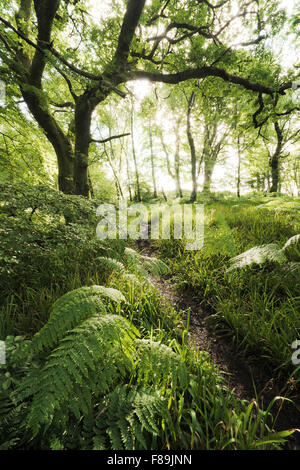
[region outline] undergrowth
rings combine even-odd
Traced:
[[[30,340],[7,337],[7,364],[0,366],[0,435],[1,449],[68,449],[127,450],[146,449],[261,449],[278,448],[293,431],[273,432],[274,419],[270,412],[273,404],[264,412],[253,402],[249,403],[236,399],[225,385],[215,366],[211,364],[208,354],[187,347],[187,331],[183,330],[181,343],[169,337],[165,344],[160,340],[158,332],[144,335],[126,318],[116,313],[110,313],[109,305],[127,303],[121,292],[101,286],[82,287],[61,297],[53,306],[48,323]]]
[[[165,259],[150,258],[136,251],[123,240],[100,241],[95,237],[96,220],[94,215],[97,202],[66,195],[41,187],[19,186],[1,185],[0,274],[1,286],[0,339],[6,342],[6,364],[0,366],[0,449],[162,449],[278,449],[293,431],[274,432],[277,416],[272,414],[273,406],[281,398],[275,398],[266,410],[261,410],[254,400],[250,403],[237,399],[227,387],[217,367],[211,363],[208,353],[187,345],[188,331],[184,325],[183,314],[166,303],[151,284],[148,273],[158,276],[173,275],[181,288],[188,288],[217,312],[217,318],[229,325],[233,317],[226,318],[225,309],[219,312],[217,306],[227,305],[219,299],[226,294],[228,301],[236,302],[235,294],[243,291],[247,297],[251,285],[240,277],[230,280],[238,285],[233,289],[226,270],[232,257],[253,246],[251,238],[242,246],[234,231],[244,220],[238,207],[229,219],[221,213],[217,220],[209,213],[207,223],[211,226],[210,250],[198,253],[185,252],[180,240],[161,243],[160,249]],[[264,237],[263,243],[281,243],[294,234],[289,224],[278,219],[279,238],[275,240],[276,231]],[[213,247],[219,225],[222,240],[215,251]],[[277,288],[286,294],[291,287],[287,279],[286,287],[279,282]],[[264,290],[263,276],[258,289]],[[255,276],[264,271],[256,268]],[[285,308],[290,308],[286,297]],[[282,317],[282,328],[287,328]]]
[[[205,239],[203,248],[198,251],[185,251],[184,240],[162,240],[157,245],[161,256],[169,265],[173,274],[172,279],[180,289],[190,293],[211,315],[211,323],[222,334],[229,334],[235,342],[241,354],[259,362],[263,361],[275,370],[274,376],[282,374],[287,379],[292,379],[293,383],[300,381],[299,371],[291,362],[292,351],[291,346],[294,341],[300,338],[300,257],[299,240],[300,226],[299,209],[294,207],[285,211],[269,209],[279,206],[272,202],[271,206],[266,200],[268,210],[263,211],[262,199],[255,198],[246,202],[207,203],[205,215]]]

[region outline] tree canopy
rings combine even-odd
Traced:
[[[114,0],[102,8],[87,0],[21,0],[17,3],[7,0],[0,6],[0,42],[1,78],[7,85],[10,107],[20,114],[24,103],[55,152],[58,166],[58,186],[64,192],[88,196],[90,191],[89,170],[92,142],[99,139],[93,135],[95,112],[111,96],[126,100],[129,82],[143,79],[158,84],[190,86],[191,93],[196,93],[201,83],[206,95],[213,96],[218,90],[230,107],[230,96],[241,95],[250,103],[249,116],[254,128],[261,130],[266,123],[296,112],[300,108],[290,100],[299,69],[295,67],[285,70],[269,48],[265,47],[266,41],[274,39],[289,21],[296,40],[298,36],[297,16],[289,16],[277,1],[218,1],[197,0],[179,1]],[[109,138],[121,138],[119,133]]]

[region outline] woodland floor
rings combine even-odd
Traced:
[[[159,292],[164,300],[170,303],[176,310],[184,312],[186,321],[190,311],[189,332],[189,341],[200,349],[209,352],[212,360],[219,368],[220,374],[224,376],[228,387],[233,390],[236,397],[248,401],[257,400],[261,409],[266,409],[271,400],[276,396],[288,397],[292,401],[296,393],[292,384],[285,381],[276,380],[273,373],[264,363],[260,366],[250,357],[246,360],[241,356],[230,338],[223,336],[212,327],[211,314],[204,311],[197,301],[193,300],[189,292],[178,292],[168,278],[159,278],[149,275],[150,280]],[[286,429],[299,428],[300,405],[294,402],[279,400],[272,410],[273,417],[279,411],[275,427],[276,431]],[[155,249],[148,240],[138,240],[138,247],[142,254],[149,256],[155,256]],[[300,450],[300,430],[292,435],[287,444],[287,449],[295,449]]]

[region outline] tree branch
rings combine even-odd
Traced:
[[[161,82],[171,84],[176,84],[191,79],[199,79],[211,76],[218,77],[230,83],[238,84],[249,90],[260,93],[271,95],[271,96],[276,92],[280,93],[281,92],[258,83],[253,83],[248,79],[228,73],[225,69],[213,67],[200,67],[202,68],[191,69],[187,69],[181,72],[168,74],[164,74],[153,72],[148,72],[140,70],[133,71],[129,73],[131,79],[147,79],[153,82]],[[284,95],[284,91],[280,94]]]
[[[117,49],[113,60],[119,63],[123,66],[127,63],[127,60],[129,56],[130,46],[134,36],[137,25],[138,26],[141,15],[146,2],[146,0],[128,0],[126,12],[124,17],[122,26],[121,31],[119,36]]]
[[[44,54],[46,49],[50,51],[55,57],[69,69],[77,74],[95,81],[100,81],[102,78],[102,76],[93,74],[80,69],[63,58],[59,52],[54,49],[50,43],[43,45],[43,48],[36,44],[19,31],[12,25],[6,20],[0,16],[0,21],[7,27],[13,31],[22,39],[28,44],[34,48],[38,51]]]
[[[130,133],[126,133],[118,135],[108,137],[108,138],[102,140],[92,139],[91,138],[91,142],[102,143],[106,143],[112,140],[117,139],[131,135]]]
[[[53,23],[55,15],[59,7],[60,0],[34,0],[34,5],[38,23],[38,27],[37,44],[39,46],[35,51],[30,70],[31,82],[33,84],[39,88],[41,87],[41,81],[46,64],[44,53],[44,50],[50,42]]]

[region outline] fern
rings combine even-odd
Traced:
[[[19,352],[27,342],[21,337],[16,337],[8,336],[5,341],[6,353],[6,363],[0,365],[0,450],[7,450],[14,447],[20,443],[21,439],[21,435],[25,432],[25,428],[27,407],[25,403],[17,405],[14,398],[14,391],[17,385],[22,381],[24,376],[32,367],[36,367],[36,363],[32,361],[19,361]]]
[[[282,250],[289,260],[294,261],[299,261],[300,259],[300,234],[297,234],[289,239],[286,243],[282,249]]]
[[[151,273],[155,276],[162,276],[168,274],[170,271],[169,267],[161,260],[157,258],[153,257],[146,256],[142,256],[141,260],[144,267]]]
[[[0,450],[8,450],[16,446],[21,440],[20,435],[25,432],[26,406],[23,402],[17,406],[16,405],[9,395],[2,392],[0,395]]]
[[[169,267],[161,260],[157,258],[143,255],[130,248],[126,248],[124,253],[128,262],[135,266],[138,270],[139,268],[142,275],[145,269],[155,276],[160,276],[168,274],[170,271]]]
[[[300,274],[300,262],[290,262],[288,263],[287,263],[283,266],[284,270],[288,273],[292,273],[296,274],[298,279],[299,279],[298,275]]]
[[[285,244],[282,249],[275,243],[260,246],[256,246],[245,252],[244,252],[230,260],[231,266],[227,269],[227,273],[231,273],[239,269],[256,264],[261,266],[267,262],[274,262],[290,271],[298,270],[297,263],[288,263],[288,260],[293,261],[298,261],[300,258],[300,233],[290,238]]]
[[[142,339],[135,342],[137,346],[139,354],[139,365],[137,373],[138,381],[145,383],[151,383],[157,386],[164,386],[170,382],[175,389],[178,384],[184,389],[187,385],[187,370],[186,366],[180,357],[170,348],[163,344],[149,340]],[[146,363],[148,367],[144,367]]]
[[[83,287],[69,292],[60,298],[54,303],[50,313],[50,318],[47,324],[34,336],[32,342],[28,345],[26,353],[35,353],[55,346],[68,330],[72,329],[86,319],[93,316],[105,314],[106,310],[103,301],[105,299],[116,302],[126,301],[122,293],[115,289],[102,286],[93,286],[89,287]]]
[[[244,267],[254,265],[254,264],[261,265],[267,262],[267,261],[282,264],[288,260],[285,255],[277,244],[266,244],[268,245],[256,246],[245,252],[231,259],[231,267],[227,269],[227,272],[230,273]]]
[[[299,202],[293,201],[285,201],[281,198],[276,198],[268,202],[257,206],[256,208],[259,209],[263,209],[286,212],[291,211],[296,211],[300,210],[300,206]]]
[[[50,426],[57,411],[65,407],[79,418],[81,413],[88,413],[92,405],[91,402],[92,392],[100,395],[108,391],[109,387],[116,383],[122,374],[132,368],[130,353],[133,338],[135,334],[134,328],[123,318],[115,315],[105,315],[88,319],[68,333],[57,348],[51,353],[42,369],[33,370],[23,381],[17,389],[18,402],[32,397],[32,404],[27,418],[29,427],[35,436],[39,431],[42,425]],[[123,362],[119,363],[123,356]]]
[[[99,258],[96,258],[97,263],[98,263],[105,269],[111,272],[115,272],[120,273],[124,272],[125,269],[123,264],[115,259],[114,258],[102,257],[97,257]]]
[[[142,287],[144,284],[144,282],[137,278],[134,274],[128,273],[124,273],[122,276],[123,279],[130,284],[133,284],[139,286],[137,287]]]
[[[104,299],[119,298],[121,294],[114,290],[103,290],[100,285],[73,291],[59,299],[53,306],[49,322],[51,329],[42,329],[44,336],[37,342],[35,334],[28,351],[44,351],[20,366],[19,360],[11,389],[0,394],[0,445],[3,449],[14,448],[89,449],[105,450],[163,449],[166,445],[190,447],[190,438],[205,425],[206,413],[212,413],[212,429],[206,429],[212,446],[217,445],[214,433],[221,419],[228,425],[227,415],[229,403],[219,400],[218,389],[219,379],[201,362],[185,363],[186,354],[178,354],[166,345],[151,340],[139,339],[139,331],[122,316],[108,313],[112,305],[105,306]],[[7,379],[5,365],[0,370],[0,384]],[[85,300],[87,303],[84,312],[80,311]],[[19,359],[18,355],[9,354],[9,358]],[[193,412],[192,423],[188,414]],[[91,306],[95,302],[95,315]],[[215,416],[215,406],[220,413]],[[105,293],[105,297],[99,297],[99,293]],[[45,346],[52,349],[44,352]]]
[[[114,391],[107,395],[99,407],[102,412],[95,424],[94,449],[100,449],[109,448],[116,450],[149,449],[148,443],[154,436],[158,436],[160,432],[160,424],[162,419],[168,416],[167,399],[158,392],[146,387],[119,385]]]

